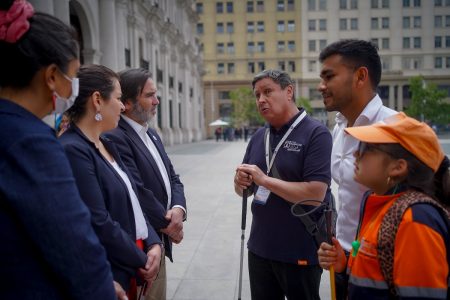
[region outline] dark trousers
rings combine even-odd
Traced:
[[[250,280],[251,296],[252,300],[284,300],[285,296],[289,300],[294,300],[298,299],[305,300],[320,300],[319,291],[322,270],[319,265],[302,266],[270,260],[260,257],[249,251],[248,258]]]
[[[336,296],[336,300],[345,300],[347,299],[348,281],[348,276],[345,269],[345,271],[341,273],[339,273],[335,272],[335,276]],[[344,251],[348,261],[349,256],[349,252],[345,251]]]

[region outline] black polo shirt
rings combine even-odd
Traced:
[[[249,250],[261,257],[278,261],[304,265],[318,264],[317,255],[317,248],[313,239],[306,230],[301,220],[291,214],[291,203],[276,195],[271,193],[265,205],[252,202],[251,209],[253,214],[253,218],[248,245]],[[281,146],[275,159],[274,163],[282,180],[293,182],[321,181],[329,185],[331,180],[330,167],[332,140],[330,132],[323,124],[307,115],[294,129]],[[266,128],[260,128],[251,138],[242,163],[257,165],[264,173],[267,169],[265,158],[265,151],[264,140]],[[278,131],[270,127],[272,153],[278,143],[289,128],[303,110],[302,110]]]

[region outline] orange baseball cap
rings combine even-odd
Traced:
[[[367,126],[353,127],[344,129],[346,132],[362,142],[373,143],[398,143],[411,153],[418,159],[431,168],[436,173],[445,155],[436,135],[434,131],[426,124],[408,116],[402,112],[399,113],[387,118],[380,122]]]

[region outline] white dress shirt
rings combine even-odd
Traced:
[[[122,170],[116,161],[110,163],[120,176],[126,185],[131,200],[134,217],[135,221],[136,233],[136,240],[140,239],[145,240],[148,236],[148,228],[140,204],[136,195],[133,189],[130,181],[126,173]]]
[[[331,174],[333,179],[338,185],[338,213],[336,233],[337,237],[343,248],[347,251],[351,251],[351,244],[355,238],[359,220],[361,200],[368,188],[358,183],[353,179],[354,173],[354,164],[355,160],[354,153],[358,147],[359,141],[347,134],[344,130],[347,126],[347,120],[341,113],[337,113],[336,118],[336,124],[333,130],[333,145],[331,159]],[[384,106],[380,97],[377,94],[366,106],[355,122],[353,126],[361,126],[373,124],[397,113],[396,111]]]
[[[156,146],[152,140],[152,138],[156,140],[156,137],[150,138],[149,134],[147,134],[148,126],[146,123],[145,127],[124,115],[122,115],[123,119],[132,127],[141,139],[155,161],[158,167],[160,173],[163,179],[165,188],[167,193],[168,200],[166,209],[169,210],[171,207],[171,202],[172,196],[171,189],[171,185],[168,172]],[[186,212],[185,208],[179,205],[174,205],[174,207],[178,207],[182,209],[186,216]]]

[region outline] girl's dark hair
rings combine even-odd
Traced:
[[[75,101],[73,106],[67,111],[69,118],[71,122],[76,122],[86,114],[86,104],[89,97],[95,92],[99,92],[101,96],[104,100],[109,101],[111,94],[114,89],[114,82],[119,80],[118,75],[110,69],[101,65],[84,65],[79,69],[77,77],[79,78],[79,94]]]
[[[435,174],[432,169],[426,165],[399,144],[375,144],[377,148],[386,153],[390,156],[396,159],[406,159],[408,166],[408,174],[406,178],[403,182],[407,187],[424,193],[434,198],[440,202],[446,207],[450,207],[450,180],[449,161],[447,157],[444,158],[437,172]]]
[[[79,47],[74,30],[60,20],[50,15],[42,13],[35,13],[29,20],[30,26],[29,30],[15,43],[9,43],[4,41],[0,41],[0,87],[5,87],[22,88],[28,86],[35,75],[41,68],[55,64],[60,68],[62,72],[66,72],[69,62],[74,59],[78,58]],[[0,3],[0,10],[7,11],[11,6],[14,0],[2,0]]]
[[[152,77],[152,73],[147,70],[142,68],[138,68],[134,69],[129,69],[119,72],[120,82],[122,93],[121,101],[125,104],[129,100],[132,104],[136,104],[137,98],[141,93],[148,79]]]

